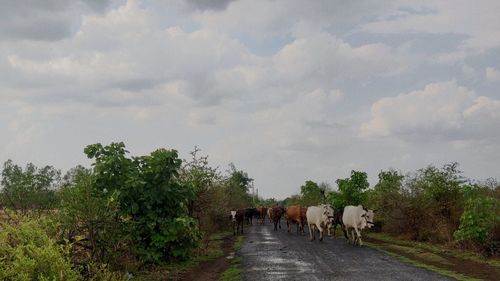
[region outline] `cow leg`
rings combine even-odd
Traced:
[[[312,225],[309,224],[308,226],[310,234],[310,241],[312,241],[316,238],[314,237],[313,239],[313,233],[314,235]]]
[[[281,228],[281,219],[278,220],[279,228],[280,230]]]
[[[344,226],[342,229],[346,240],[347,239],[349,242],[349,239],[346,227]]]
[[[356,228],[355,229],[357,235],[357,239],[359,246],[362,246],[363,244],[361,239],[361,235],[360,231]]]
[[[316,227],[318,228],[320,234],[320,238],[319,241],[322,241],[323,239],[323,235],[324,229],[320,226],[322,225]]]
[[[353,228],[351,231],[351,233],[353,241],[353,245],[356,245],[358,240],[358,237],[356,233],[356,228]]]
[[[287,227],[288,231],[286,232],[290,233],[290,224],[288,218],[286,222],[287,222]]]
[[[233,236],[237,235],[236,234],[235,229],[235,223],[233,220],[232,224],[233,232]]]

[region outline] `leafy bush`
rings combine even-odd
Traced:
[[[57,280],[68,281],[80,279],[78,272],[73,269],[68,257],[68,252],[66,247],[62,247],[56,243],[56,241],[50,237],[48,233],[54,232],[47,223],[49,221],[38,221],[25,219],[15,224],[9,224],[1,223],[0,242],[0,280]]]
[[[117,200],[120,218],[124,224],[127,235],[145,262],[157,263],[172,258],[187,258],[198,244],[199,234],[194,220],[187,218],[189,201],[194,198],[195,194],[192,185],[182,183],[179,179],[179,171],[181,163],[176,150],[159,149],[146,156],[127,158],[124,143],[113,143],[104,147],[100,144],[89,145],[85,148],[85,152],[89,158],[95,159],[93,179],[94,187],[103,197]]]
[[[454,234],[455,238],[460,241],[471,241],[482,247],[487,252],[497,255],[499,250],[500,238],[496,236],[495,229],[498,229],[500,225],[500,217],[497,215],[500,214],[500,201],[496,198],[486,195],[478,186],[470,186],[466,191],[467,200],[465,204],[465,208],[460,220],[460,227]]]
[[[73,262],[76,264],[87,264],[93,262],[117,264],[116,258],[122,254],[119,247],[124,243],[119,243],[123,238],[123,231],[121,223],[117,219],[117,215],[118,209],[116,195],[112,196],[101,196],[100,192],[96,191],[92,184],[93,179],[90,170],[78,166],[67,173],[64,178],[63,187],[60,193],[61,202],[59,210],[58,219],[61,225],[61,233],[64,238],[73,244]]]

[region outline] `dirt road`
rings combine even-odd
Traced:
[[[245,242],[241,250],[242,257],[243,280],[374,280],[454,280],[423,269],[417,268],[403,263],[388,255],[365,246],[361,247],[349,245],[345,239],[326,237],[322,242],[316,241],[310,242],[307,235],[298,236],[294,231],[287,233],[286,228],[286,223],[282,223],[283,229],[275,231],[268,222],[265,226],[255,225],[245,228]]]

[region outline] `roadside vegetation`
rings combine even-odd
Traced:
[[[463,177],[457,163],[451,163],[439,168],[431,166],[404,175],[395,170],[381,171],[376,185],[370,189],[366,172],[352,171],[350,177],[336,180],[337,190],[326,183],[307,181],[301,187],[301,192],[284,200],[285,205],[313,205],[326,203],[337,209],[342,208],[347,205],[356,205],[361,204],[365,207],[376,210],[375,225],[368,233],[369,241],[368,245],[397,256],[408,262],[463,280],[474,280],[474,278],[493,280],[500,274],[500,183],[494,179],[475,181]]]
[[[263,201],[248,193],[253,179],[230,163],[228,171],[222,172],[208,165],[208,156],[199,156],[199,149],[195,148],[189,160],[181,160],[175,150],[159,149],[143,156],[130,156],[123,143],[112,143],[108,145],[94,144],[85,147],[84,152],[93,162],[91,168],[77,166],[63,175],[61,171],[51,166],[38,167],[30,163],[23,168],[9,159],[3,164],[0,199],[1,212],[0,227],[0,280],[153,280],[155,273],[159,280],[164,280],[191,266],[204,261],[217,258],[224,254],[221,247],[224,237],[228,237],[229,217],[230,210],[253,206]]]
[[[445,266],[450,257],[464,256],[465,249],[475,253],[466,256],[484,259],[480,262],[497,269],[500,250],[500,183],[492,179],[480,182],[464,178],[455,162],[439,168],[431,166],[403,175],[396,170],[380,171],[377,185],[370,188],[366,172],[352,171],[350,177],[336,180],[336,189],[327,183],[305,182],[300,188],[300,193],[281,201],[259,198],[251,193],[253,179],[230,163],[225,171],[210,165],[207,156],[200,156],[200,150],[196,147],[188,160],[181,160],[174,149],[159,149],[143,156],[131,156],[123,143],[112,143],[108,145],[94,144],[85,147],[84,152],[92,162],[92,167],[77,166],[64,173],[52,166],[38,167],[31,163],[23,167],[10,160],[5,161],[1,172],[0,215],[0,280],[149,280],[182,279],[186,272],[206,262],[218,259],[241,246],[243,237],[233,238],[229,231],[230,223],[229,217],[230,210],[257,206],[296,205],[308,206],[326,203],[335,208],[359,204],[377,210],[375,232],[371,237],[383,250],[417,256]],[[218,263],[224,280],[239,280],[241,272],[239,256],[230,261]],[[443,245],[448,251],[445,256],[430,248],[420,253],[408,252],[420,242]],[[428,246],[418,246],[422,251]],[[392,246],[380,245],[392,242]]]

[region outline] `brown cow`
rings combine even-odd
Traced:
[[[274,226],[274,230],[276,231],[277,229],[278,223],[281,230],[281,218],[282,216],[285,212],[285,208],[276,206],[277,207],[270,208],[270,211],[269,211],[272,222],[273,220]]]
[[[306,217],[305,213],[306,213],[307,208],[303,208],[300,206],[296,205],[292,205],[287,208],[286,214],[287,218],[286,217],[287,222],[288,232],[290,232],[290,226],[292,222],[296,223],[297,225],[297,233],[300,234],[299,229],[303,234],[304,232],[304,228]]]
[[[262,225],[264,224],[268,209],[268,208],[263,207],[259,207],[258,209],[257,207],[258,220],[260,220],[260,224]]]
[[[306,214],[307,210],[307,207],[301,207],[301,213],[303,220],[303,222],[306,226],[307,224],[307,218]]]
[[[245,214],[245,209],[240,209],[236,211],[231,211],[231,215],[233,230],[233,235],[236,235],[239,231],[241,225],[241,234],[243,234],[243,229]],[[235,228],[236,225],[236,230]]]

